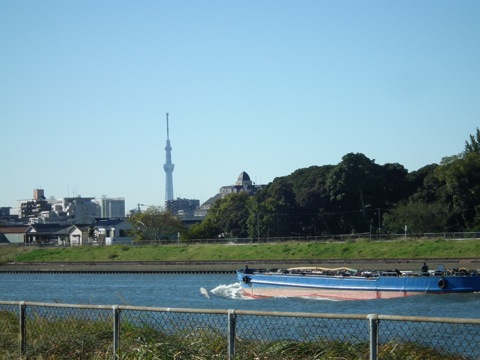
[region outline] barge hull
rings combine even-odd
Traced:
[[[480,276],[380,276],[376,277],[344,276],[328,276],[267,273],[245,273],[240,271],[236,274],[246,296],[254,298],[269,297],[313,297],[343,300],[355,300],[386,299],[427,294],[470,293],[480,291]]]

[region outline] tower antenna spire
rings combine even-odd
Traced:
[[[169,120],[168,116],[169,116],[168,112],[166,113],[167,129],[167,140],[169,140]]]

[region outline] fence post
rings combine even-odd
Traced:
[[[228,358],[229,360],[233,360],[235,356],[235,347],[236,319],[235,310],[233,309],[229,309],[228,312],[228,331],[229,335],[228,342]]]
[[[23,357],[26,353],[26,306],[24,301],[21,301],[19,304],[20,317],[19,322],[20,320],[19,326],[20,324],[20,352]]]
[[[368,316],[370,335],[370,360],[378,360],[378,322],[379,324],[378,315],[376,314],[369,314]]]
[[[119,335],[120,329],[120,310],[118,305],[114,305],[112,306],[114,319],[113,330],[113,355],[114,359],[118,359],[119,357],[119,347],[120,333]]]

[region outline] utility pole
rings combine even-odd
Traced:
[[[378,210],[378,238],[380,239],[381,223],[381,210],[380,208],[376,209]]]

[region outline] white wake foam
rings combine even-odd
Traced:
[[[220,296],[232,299],[243,299],[248,300],[252,299],[243,295],[243,291],[241,286],[238,282],[233,284],[225,285],[220,285],[215,288],[211,290],[211,293]]]

